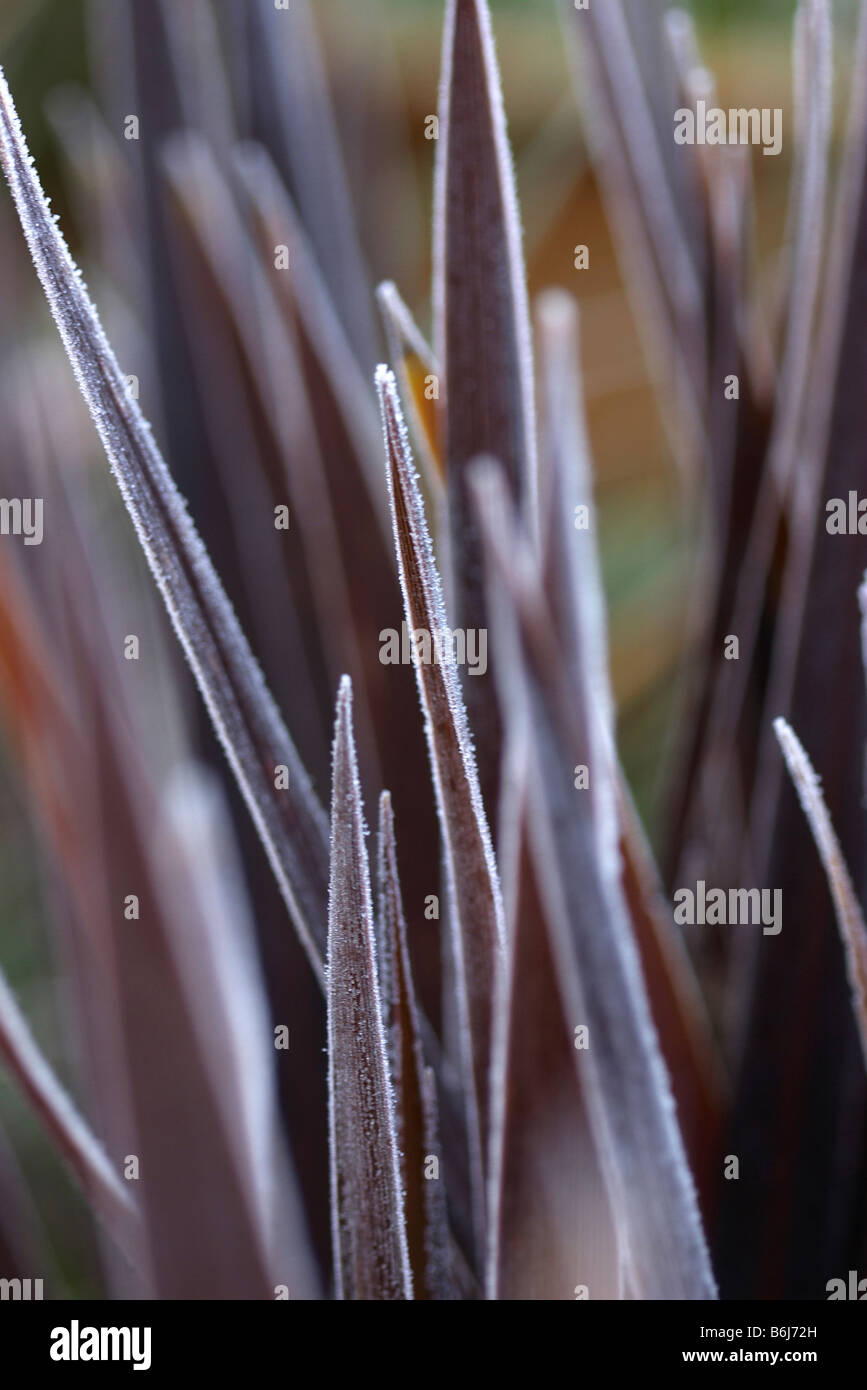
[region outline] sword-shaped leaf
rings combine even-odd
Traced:
[[[339,670],[353,676],[356,735],[363,780],[390,788],[404,832],[416,848],[411,863],[403,868],[407,901],[417,905],[439,887],[439,859],[433,798],[418,796],[417,789],[427,778],[427,755],[419,719],[415,680],[407,665],[384,664],[381,660],[383,633],[400,627],[401,598],[397,587],[391,522],[383,479],[381,420],[368,376],[362,374],[352,354],[317,262],[277,171],[262,149],[247,145],[238,153],[237,166],[248,200],[253,223],[269,261],[276,243],[288,246],[289,270],[276,274],[276,295],[303,366],[304,384],[318,444],[318,458],[305,458],[308,473],[321,460],[316,488],[310,485],[301,523],[324,571],[338,568],[323,528],[328,508],[348,588],[355,645],[362,659],[363,685],[355,677],[344,623],[332,615],[328,625],[345,657]],[[413,941],[416,980],[425,1010],[435,1025],[440,1021],[441,991],[438,942],[434,933],[421,933]],[[375,752],[382,776],[372,777],[365,742],[364,704],[374,714]],[[273,356],[271,371],[278,393],[285,373],[279,356]],[[317,506],[317,497],[324,488],[327,507]]]
[[[424,480],[433,498],[439,503],[443,490],[444,462],[438,441],[437,416],[437,399],[442,376],[432,352],[395,285],[390,281],[381,283],[377,290],[377,301],[384,324],[389,354],[403,398],[409,403],[409,417],[424,473]]]
[[[570,1300],[582,1284],[594,1300],[618,1297],[618,1241],[587,1109],[586,1096],[571,1056],[576,1041],[562,1006],[548,921],[531,852],[526,784],[527,752],[523,737],[510,725],[511,751],[504,764],[504,787],[509,793],[510,850],[504,861],[504,890],[509,956],[508,981],[498,997],[494,1037],[489,1178],[490,1218],[486,1281],[488,1298]]]
[[[252,40],[250,47],[256,66],[251,98],[256,115],[256,136],[281,150],[284,171],[292,187],[306,229],[360,365],[369,372],[375,358],[377,337],[368,277],[358,233],[311,0],[295,0],[280,11],[270,0],[254,0],[245,8]]]
[[[663,899],[658,878],[615,753],[613,701],[609,678],[605,603],[596,534],[598,528],[589,445],[582,408],[578,310],[574,300],[560,290],[542,295],[537,303],[541,415],[539,530],[545,586],[551,613],[576,685],[581,688],[584,719],[597,730],[586,760],[594,770],[589,790],[601,860],[621,863],[618,868],[647,983],[653,1015],[670,1073],[687,1147],[702,1194],[706,1195],[715,1175],[708,1166],[715,1161],[721,1114],[720,1069],[696,981]]]
[[[867,926],[823,797],[818,777],[796,735],[783,718],[774,721],[774,730],[825,869],[834,903],[844,950],[854,1012],[866,1064],[867,1060]]]
[[[435,176],[434,247],[434,352],[446,377],[441,395],[440,440],[446,469],[455,622],[465,629],[486,628],[486,604],[478,530],[467,487],[467,467],[478,454],[489,454],[501,460],[514,495],[532,506],[535,496],[536,457],[531,336],[518,208],[487,0],[450,0],[446,7],[440,94],[440,128]],[[474,735],[482,794],[489,820],[496,822],[500,747],[493,674],[464,681],[470,726]]]
[[[503,920],[499,885],[456,668],[454,636],[448,626],[441,587],[393,374],[380,366],[376,379],[382,408],[389,492],[407,627],[418,639],[413,641],[413,658],[425,721],[444,850],[457,983],[461,1057],[464,1066],[471,1164],[475,1187],[477,1220],[483,1210],[484,1127],[486,1123],[493,991],[496,974],[502,962]]]
[[[448,1265],[448,1237],[445,1197],[445,1175],[438,1172],[442,1161],[435,1088],[431,1071],[425,1064],[422,1042],[422,1026],[412,977],[398,868],[391,797],[383,791],[380,801],[378,851],[378,946],[380,957],[380,979],[392,1077],[395,1091],[395,1120],[406,1206],[407,1239],[416,1299],[451,1298],[451,1280]],[[425,1171],[434,1159],[437,1171]]]
[[[550,924],[563,1007],[573,1027],[586,1025],[589,1046],[575,1055],[631,1289],[640,1298],[713,1299],[716,1292],[691,1178],[675,1116],[669,1079],[662,1058],[619,878],[599,850],[598,833],[582,791],[576,792],[573,772],[589,742],[581,718],[582,702],[559,656],[558,640],[544,596],[536,560],[518,530],[504,480],[491,463],[478,472],[474,485],[490,568],[490,592],[495,605],[497,642],[510,676],[501,686],[505,717],[533,733],[529,739],[528,818],[539,892]],[[591,779],[606,770],[591,766]]]
[[[867,371],[867,275],[867,7],[862,6],[852,70],[850,113],[835,195],[822,304],[801,429],[797,509],[807,525],[791,531],[772,652],[751,810],[749,844],[755,879],[782,895],[784,923],[781,936],[761,936],[753,943],[749,997],[743,1000],[742,1061],[737,1074],[728,1144],[741,1158],[741,1181],[722,1184],[717,1259],[724,1296],[813,1298],[826,1296],[823,1272],[849,1258],[851,1225],[863,1197],[848,1151],[852,1135],[862,1130],[867,1114],[867,1085],[857,1030],[849,1018],[848,987],[838,964],[838,931],[822,867],[812,850],[809,831],[781,760],[771,720],[782,715],[798,733],[819,772],[845,859],[852,866],[862,900],[864,815],[861,779],[852,773],[853,750],[861,749],[867,730],[860,653],[839,613],[861,582],[867,562],[867,538],[859,534],[829,535],[826,499],[845,498],[863,483],[867,430],[867,397],[861,387]],[[821,1213],[800,1194],[821,1191],[827,1195]],[[782,1177],[766,1157],[788,1151]],[[793,1118],[809,1141],[791,1148]],[[798,1017],[801,1046],[793,1050],[791,1018]],[[829,1086],[825,1057],[834,1068],[836,1085]],[[829,718],[828,691],[833,672],[833,716]],[[778,1239],[784,1224],[789,1239]]]
[[[332,1223],[337,1297],[343,1299],[401,1300],[413,1298],[392,1090],[388,1071],[385,1037],[375,955],[374,926],[362,804],[352,726],[350,681],[344,676],[339,690],[334,738],[327,978]]]
[[[142,1236],[140,1214],[137,1206],[103,1149],[61,1085],[34,1038],[4,975],[0,971],[0,1054],[53,1141],[66,1160],[93,1208],[118,1246],[135,1264]]]
[[[225,593],[136,401],[132,398],[93,305],[51,213],[29,156],[5,77],[0,72],[0,158],[43,289],[143,549],[224,750],[260,836],[285,901],[315,970],[321,971],[327,874],[327,832],[325,819],[296,750],[271,697]],[[275,789],[277,767],[288,768],[288,788]]]

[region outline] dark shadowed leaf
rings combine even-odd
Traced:
[[[806,753],[794,732],[783,719],[776,719],[774,730],[825,869],[836,912],[845,954],[853,1007],[866,1063],[867,1059],[867,926],[825,804],[819,781]]]
[[[841,615],[856,592],[867,564],[867,537],[827,532],[826,501],[863,486],[867,432],[867,340],[863,331],[867,302],[867,10],[863,8],[853,64],[852,100],[826,259],[824,293],[807,390],[793,505],[805,524],[791,532],[782,585],[753,791],[748,846],[754,869],[749,878],[782,895],[781,935],[758,937],[753,944],[749,988],[742,996],[741,1063],[737,1073],[728,1148],[741,1158],[741,1181],[723,1184],[716,1257],[724,1296],[735,1287],[743,1297],[823,1298],[827,1271],[845,1267],[853,1257],[853,1221],[860,1221],[867,1085],[827,882],[774,737],[772,720],[781,715],[797,731],[821,779],[845,862],[852,865],[858,899],[864,901],[864,809],[861,777],[852,773],[853,749],[864,747],[867,725],[860,654]],[[808,1194],[827,1193],[821,1212]],[[793,1047],[792,1017],[798,1018],[798,1045]],[[795,1145],[793,1125],[796,1114],[802,1141]]]
[[[437,1105],[432,1073],[425,1063],[421,1037],[422,1027],[412,977],[398,870],[391,797],[384,791],[380,800],[378,847],[378,943],[381,991],[395,1101],[395,1121],[405,1199],[407,1239],[416,1299],[442,1299],[451,1297],[444,1173],[440,1171],[443,1160],[438,1129]],[[426,1171],[432,1160],[436,1162],[436,1172]]]
[[[386,1055],[386,1044],[375,957],[374,925],[363,814],[351,719],[351,683],[344,677],[338,695],[334,742],[329,903],[329,939],[327,973],[332,1219],[337,1298],[395,1300],[413,1298],[393,1097]]]
[[[411,863],[403,867],[411,927],[427,894],[438,889],[440,870],[433,799],[418,796],[418,787],[427,783],[426,749],[419,721],[416,685],[410,666],[382,660],[383,636],[401,628],[401,606],[387,493],[383,485],[381,424],[369,379],[359,370],[307,238],[274,165],[261,148],[246,146],[239,153],[237,163],[269,274],[303,369],[304,386],[318,445],[318,457],[301,458],[300,466],[322,475],[311,478],[301,528],[319,569],[332,578],[339,566],[346,572],[352,628],[348,631],[336,612],[324,618],[330,642],[346,647],[341,671],[353,675],[359,760],[362,775],[372,786],[388,785],[404,832],[415,848]],[[442,997],[438,941],[433,933],[416,933],[413,940],[415,977],[427,1016],[438,1023]],[[373,754],[382,773],[375,781],[369,774],[372,760],[366,736],[365,705],[373,712],[375,739]],[[273,353],[271,370],[277,400],[284,392],[285,367],[281,354]],[[288,270],[273,272],[273,246],[286,245],[289,255]],[[325,526],[330,516],[335,542],[326,543]],[[359,662],[363,678],[355,679],[353,662]]]

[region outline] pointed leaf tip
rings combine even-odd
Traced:
[[[321,979],[327,873],[327,821],[229,600],[139,406],[127,390],[126,381],[40,185],[5,78],[0,73],[0,159],[32,258],[61,338],[153,576],[277,880],[280,890],[317,977]],[[289,788],[277,792],[270,769],[285,765],[289,771]]]
[[[351,712],[352,688],[349,677],[342,677],[338,691],[334,738],[327,986],[329,1077],[329,1125],[332,1219],[336,1287],[339,1299],[407,1300],[413,1297],[394,1110],[377,973],[369,870]]]
[[[483,1161],[491,1029],[491,1003],[495,979],[501,963],[504,929],[500,888],[454,654],[445,650],[445,635],[451,632],[417,478],[393,374],[386,368],[378,369],[376,378],[382,409],[389,497],[406,622],[410,632],[428,635],[429,645],[413,642],[413,660],[422,707],[445,856],[458,987],[461,1042],[471,1159],[479,1215],[484,1211]]]
[[[825,869],[834,905],[844,949],[854,1012],[864,1057],[867,1064],[867,926],[823,796],[819,779],[806,752],[794,731],[784,718],[774,719],[773,728]]]

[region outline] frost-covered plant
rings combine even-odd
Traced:
[[[865,726],[857,659],[846,658],[832,722],[817,689],[852,641],[828,605],[855,593],[866,560],[856,535],[830,552],[820,499],[853,486],[867,436],[852,389],[864,350],[867,107],[857,66],[826,285],[821,276],[832,93],[828,0],[802,0],[795,29],[796,155],[778,343],[762,331],[750,236],[750,168],[741,150],[717,159],[671,139],[671,111],[709,89],[688,18],[654,0],[563,7],[596,175],[650,349],[670,366],[662,393],[689,519],[707,540],[700,553],[667,840],[668,880],[782,881],[787,911],[781,939],[745,951],[707,936],[695,954],[733,1065],[731,1096],[692,962],[675,927],[618,758],[575,300],[563,290],[541,295],[531,325],[513,169],[486,0],[447,0],[436,149],[431,346],[390,282],[378,293],[391,367],[382,366],[338,137],[307,4],[197,4],[115,8],[147,137],[121,179],[116,146],[88,98],[68,94],[57,120],[74,158],[96,150],[99,223],[119,229],[135,208],[147,219],[133,273],[147,287],[153,340],[131,332],[177,475],[217,542],[230,599],[106,335],[37,180],[5,79],[0,76],[0,159],[41,284],[138,539],[302,948],[288,941],[241,816],[232,821],[175,693],[187,679],[161,650],[160,620],[143,610],[155,655],[145,697],[111,656],[113,566],[92,544],[97,523],[63,456],[75,411],[36,394],[9,414],[19,442],[31,415],[43,430],[62,556],[41,582],[1,567],[0,690],[42,837],[64,880],[63,938],[79,1042],[83,1119],[40,1051],[10,991],[0,979],[0,1047],[99,1218],[107,1291],[165,1297],[699,1299],[824,1287],[838,1253],[832,1233],[855,1229],[852,1193],[827,1198],[827,1250],[812,1268],[798,1203],[781,1193],[796,1255],[767,1264],[765,1243],[774,1227],[762,1168],[788,1141],[772,1090],[785,1064],[783,1035],[768,1022],[821,945],[829,975],[804,1022],[824,1039],[846,976],[815,860],[783,787],[769,717],[785,709],[828,769]],[[844,842],[838,846],[813,771],[787,723],[775,725],[831,880],[856,1008],[833,1056],[845,1068],[865,1022],[867,934],[842,854],[853,855],[861,812],[835,775],[828,789]],[[489,668],[462,672],[454,638],[488,633]],[[382,633],[406,625],[414,672],[381,661]],[[791,1072],[805,1126],[818,1102],[797,1058]],[[373,885],[363,800],[379,802]],[[327,818],[328,716],[337,689]],[[810,1172],[829,1177],[831,1148]]]

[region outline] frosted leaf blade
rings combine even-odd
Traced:
[[[4,975],[0,971],[0,1053],[51,1138],[68,1163],[85,1194],[118,1246],[133,1259],[142,1235],[139,1211],[103,1149],[60,1084],[34,1038]]]
[[[344,677],[338,696],[334,744],[327,984],[332,1221],[337,1298],[345,1299],[403,1300],[413,1298],[393,1102],[376,965],[373,915],[360,788],[352,727],[350,682]]]
[[[479,537],[467,487],[467,468],[474,457],[488,453],[502,461],[514,496],[532,506],[537,485],[532,346],[517,197],[487,0],[449,0],[445,14],[434,196],[434,353],[445,375],[440,407],[440,440],[446,471],[455,621],[461,628],[486,628],[486,609]],[[494,825],[498,807],[499,740],[498,717],[491,673],[464,683],[470,724],[475,738],[480,783],[488,818]]]
[[[867,927],[823,797],[819,780],[806,753],[794,732],[783,718],[774,721],[774,731],[809,825],[826,873],[835,908],[845,955],[854,1012],[866,1065],[867,1061]]]
[[[425,717],[431,765],[443,839],[458,972],[458,1000],[471,1152],[476,1184],[481,1182],[490,1049],[491,1007],[496,971],[500,967],[504,932],[500,891],[454,659],[421,660],[414,642],[414,659],[419,693]],[[387,472],[406,623],[411,632],[427,632],[434,655],[437,636],[449,632],[441,588],[393,375],[383,366],[376,373],[382,411]]]
[[[575,716],[576,698],[557,655],[557,639],[545,603],[535,559],[517,529],[505,483],[492,466],[476,473],[474,488],[491,571],[490,593],[502,595],[495,608],[498,644],[508,657],[510,679],[501,686],[505,717],[511,727],[529,730],[528,820],[537,879],[552,935],[558,979],[567,1016],[588,1025],[591,1045],[581,1056],[580,1081],[587,1088],[588,1111],[633,1289],[639,1297],[714,1299],[716,1292],[692,1182],[620,884],[599,854],[598,837],[589,813],[576,798],[571,769],[581,760],[582,730]]]
[[[46,201],[29,158],[6,80],[0,73],[0,158],[34,263],[62,339],[150,567],[287,904],[315,970],[321,971],[327,873],[325,818],[218,579],[139,408],[126,389],[125,380]],[[281,796],[274,791],[275,767],[288,767],[290,788]]]
[[[451,1284],[448,1262],[448,1237],[443,1182],[426,1174],[425,1167],[432,1160],[442,1163],[436,1108],[422,1046],[422,1027],[412,976],[397,859],[393,812],[389,793],[384,791],[380,799],[378,845],[378,919],[383,1005],[395,1095],[395,1117],[406,1206],[407,1237],[416,1298],[449,1299]]]

